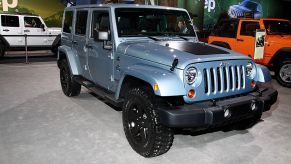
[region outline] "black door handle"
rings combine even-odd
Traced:
[[[77,41],[73,41],[71,42],[75,45],[78,45],[78,42]]]
[[[93,46],[88,44],[85,46],[85,47],[89,49],[93,49]]]
[[[6,32],[11,31],[7,29],[4,29],[2,30]]]
[[[237,39],[237,41],[241,41],[241,42],[245,40],[241,39]]]
[[[30,30],[24,30],[24,32],[30,32]]]

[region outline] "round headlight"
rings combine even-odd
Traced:
[[[197,69],[193,67],[191,67],[187,69],[185,73],[185,79],[188,84],[193,84],[195,82],[197,75]]]
[[[246,76],[251,76],[253,71],[253,65],[250,61],[246,66]]]

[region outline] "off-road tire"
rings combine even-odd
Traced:
[[[141,155],[145,157],[154,157],[165,153],[169,150],[172,145],[174,136],[172,129],[164,126],[160,124],[158,115],[155,109],[156,105],[155,105],[153,92],[150,88],[144,87],[134,87],[128,91],[123,108],[123,115],[122,113],[124,131],[127,139],[129,143],[134,150]],[[142,137],[141,132],[143,132],[143,136]]]
[[[80,94],[81,89],[81,85],[73,80],[68,64],[67,60],[64,59],[60,61],[60,66],[59,64],[60,70],[60,80],[63,93],[67,96],[70,97],[76,96]]]
[[[0,43],[0,59],[2,59],[4,57],[5,53],[5,49],[1,42]]]
[[[278,82],[280,84],[285,87],[291,88],[291,81],[289,82],[284,81],[280,75],[280,70],[287,66],[287,65],[291,66],[291,59],[285,59],[287,60],[283,60],[283,61],[278,63],[276,67],[275,65],[275,75],[276,79]]]

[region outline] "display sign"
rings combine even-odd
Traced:
[[[264,50],[265,42],[266,30],[257,29],[256,31],[255,40],[255,45],[254,58],[255,60],[259,59],[263,59],[264,57]]]

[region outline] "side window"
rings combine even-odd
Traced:
[[[95,38],[98,37],[98,33],[99,31],[103,31],[110,32],[110,27],[109,16],[108,12],[102,11],[94,11],[92,16],[91,33],[91,38]]]
[[[42,23],[38,17],[24,17],[24,26],[30,28],[41,28],[41,25]]]
[[[75,34],[80,35],[85,35],[86,33],[87,19],[88,15],[88,11],[77,11],[76,23],[75,28]]]
[[[18,16],[14,16],[2,15],[1,18],[1,22],[2,26],[7,27],[19,27],[19,18]]]
[[[63,27],[63,32],[70,33],[72,32],[72,28],[73,16],[73,11],[66,11],[65,13],[65,17]]]
[[[249,36],[254,36],[254,31],[255,33],[256,29],[260,29],[260,27],[259,22],[250,22],[244,21],[243,23],[242,21],[240,35]]]
[[[217,24],[214,28],[216,29],[214,30],[212,35],[223,37],[227,37],[234,38],[236,37],[237,27],[237,22],[235,21],[230,21],[226,20],[228,21],[222,21]]]

